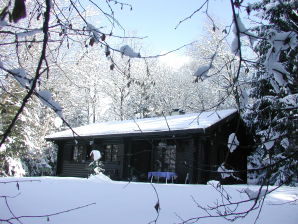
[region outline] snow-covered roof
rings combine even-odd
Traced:
[[[132,120],[118,121],[114,121],[99,123],[92,124],[79,127],[73,129],[76,134],[75,134],[70,130],[63,131],[52,134],[46,137],[47,140],[61,139],[66,138],[71,138],[77,134],[82,137],[90,137],[111,135],[132,134],[152,133],[185,130],[205,129],[213,125],[238,111],[235,109],[225,109],[227,110],[213,111],[205,112],[171,116],[139,119]]]

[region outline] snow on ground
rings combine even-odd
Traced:
[[[109,178],[101,176],[87,179],[79,178],[46,177],[30,178],[0,178],[0,182],[4,182],[17,180],[21,181],[28,180],[39,180],[36,182],[19,182],[19,191],[16,183],[0,184],[1,196],[13,196],[13,198],[8,198],[8,203],[15,216],[45,215],[62,211],[92,203],[97,203],[87,207],[50,217],[34,218],[24,218],[20,220],[22,222],[15,221],[11,223],[36,224],[81,224],[85,223],[92,224],[137,224],[148,223],[156,218],[156,211],[154,207],[157,201],[156,195],[154,190],[150,183],[132,183],[111,181]],[[211,185],[206,185],[154,184],[160,199],[160,215],[157,222],[162,224],[169,223],[181,223],[181,218],[186,219],[206,214],[195,205],[193,198],[202,205],[212,205],[220,196]],[[296,224],[298,219],[298,215],[297,211],[298,207],[298,187],[281,187],[266,197],[266,200],[260,217],[257,223],[263,223],[278,224],[282,223],[291,224]],[[237,185],[233,186],[225,186],[225,189],[233,196],[233,200],[247,199],[247,194],[238,192],[248,188],[255,191],[257,186]],[[0,197],[0,219],[4,219],[13,216],[9,211],[5,203],[5,199]],[[246,217],[235,222],[243,224],[253,223],[257,215],[257,212],[252,212]],[[221,218],[212,219],[208,218],[199,221],[198,223],[212,224],[217,223],[224,224],[229,222]],[[285,203],[295,200],[295,203]]]

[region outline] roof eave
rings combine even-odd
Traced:
[[[78,138],[82,138],[86,139],[87,138],[91,139],[110,138],[116,138],[135,137],[142,137],[142,136],[146,137],[162,135],[165,136],[177,135],[190,134],[197,134],[204,133],[205,131],[205,129],[201,128],[199,129],[185,129],[181,130],[161,131],[147,132],[131,133],[113,134],[101,135],[97,135],[79,136],[75,137]],[[49,138],[45,138],[46,141],[57,141],[70,140],[76,138],[72,136],[67,136],[65,137]]]
[[[45,138],[46,141],[59,141],[70,140],[76,138],[80,139],[78,138],[91,139],[96,139],[111,138],[115,138],[136,137],[143,137],[141,136],[147,137],[160,135],[167,136],[175,135],[192,134],[201,134],[206,133],[213,129],[215,127],[214,126],[223,124],[229,121],[235,117],[238,113],[236,110],[235,112],[206,128],[187,129],[160,131],[145,132],[133,133],[112,134],[98,135],[76,136],[78,137],[71,136],[61,137],[54,138],[56,137],[50,138]]]

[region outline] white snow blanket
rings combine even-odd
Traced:
[[[91,179],[53,177],[27,178],[0,178],[0,182],[35,180],[38,182],[19,182],[19,191],[16,182],[9,183],[5,184],[1,183],[1,196],[11,196],[11,198],[7,198],[10,208],[14,215],[11,214],[5,203],[4,197],[0,198],[1,219],[6,219],[11,217],[45,215],[45,217],[40,217],[22,218],[19,222],[15,220],[11,223],[36,224],[80,224],[84,223],[93,224],[103,223],[110,224],[146,224],[155,219],[157,214],[155,207],[157,198],[154,190],[150,183],[133,183],[112,181],[102,175]],[[213,205],[217,201],[221,201],[220,195],[215,187],[207,185],[154,184],[160,200],[160,214],[157,223],[182,223],[181,219],[185,220],[199,216],[206,215],[206,213],[198,208],[194,200],[202,206]],[[260,217],[256,223],[262,223],[279,224],[283,223],[290,224],[297,224],[298,216],[298,187],[282,187],[266,196]],[[248,199],[247,190],[251,192],[256,192],[259,186],[237,185],[233,186],[223,186],[226,191],[232,196],[232,201],[244,200]],[[247,216],[234,222],[237,224],[252,224],[257,217],[258,211],[253,211]],[[200,220],[199,224],[231,224],[222,218],[208,218]],[[63,211],[86,205],[91,203],[95,203],[83,208],[56,215],[50,215]],[[239,207],[243,208],[247,208],[254,202],[250,202]]]

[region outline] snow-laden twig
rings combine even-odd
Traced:
[[[239,140],[238,140],[236,135],[235,133],[231,133],[228,138],[228,142],[227,146],[230,152],[231,153],[232,153],[236,150],[239,145]]]
[[[156,218],[148,223],[148,224],[152,224],[152,223],[156,224],[158,220],[160,213],[161,208],[160,205],[160,201],[158,193],[154,185],[152,184],[154,183],[150,183],[150,184],[154,190],[157,200],[154,206],[154,210],[155,209],[157,213]]]
[[[32,29],[34,30],[23,31],[25,32],[21,32],[14,34],[18,37],[16,38],[24,38],[33,36],[39,33],[42,33],[42,29]]]
[[[242,180],[238,177],[234,175],[234,174],[238,173],[233,171],[235,170],[229,169],[226,168],[224,163],[223,163],[218,167],[217,171],[221,176],[222,180],[223,179],[231,177],[235,179],[236,180],[237,180],[241,181]]]
[[[37,96],[45,106],[49,107],[61,118],[63,117],[62,113],[62,109],[60,105],[52,99],[52,93],[47,90],[41,90],[34,93],[37,95]]]
[[[127,56],[131,58],[139,58],[141,57],[140,53],[137,53],[134,51],[133,50],[129,45],[125,45],[121,47],[120,50],[121,54]]]
[[[48,35],[48,30],[49,26],[51,5],[50,0],[46,0],[46,10],[44,14],[43,31],[43,44],[41,52],[41,55],[37,66],[34,79],[32,80],[32,84],[28,92],[24,98],[20,107],[11,122],[7,129],[5,130],[0,143],[0,147],[6,140],[11,131],[19,117],[26,105],[29,100],[34,93],[37,83],[42,73],[41,72],[42,65],[46,59],[46,50],[49,36]]]
[[[200,220],[210,218],[218,218],[220,217],[232,222],[245,217],[252,211],[258,210],[259,215],[261,208],[264,201],[264,197],[260,197],[261,193],[259,192],[263,192],[263,186],[260,187],[258,191],[256,191],[256,197],[252,198],[245,199],[240,201],[232,201],[233,197],[226,191],[222,185],[215,184],[211,184],[215,191],[218,192],[222,200],[214,202],[214,205],[203,206],[192,197],[193,200],[197,207],[205,212],[207,214],[197,217],[190,218],[179,223],[184,224],[196,223]],[[266,190],[266,195],[275,190],[275,189],[270,191]],[[241,205],[250,205],[246,208],[242,208]],[[258,216],[254,219],[257,220]],[[243,193],[242,191],[238,193]]]
[[[202,79],[200,80],[202,81],[210,77],[211,76],[208,76],[209,71],[213,68],[214,68],[213,64],[217,54],[217,51],[215,51],[215,52],[210,59],[210,63],[209,61],[208,65],[204,65],[199,67],[193,75],[196,76],[195,82],[198,82],[198,79]]]
[[[57,216],[62,214],[67,213],[84,208],[97,204],[95,203],[91,203],[84,205],[75,207],[73,208],[68,209],[57,212],[47,214],[35,215],[28,215],[16,216],[6,219],[1,219],[0,217],[0,221],[4,222],[11,223],[11,221],[24,219],[27,218],[47,218],[48,221],[50,221],[49,217]]]

